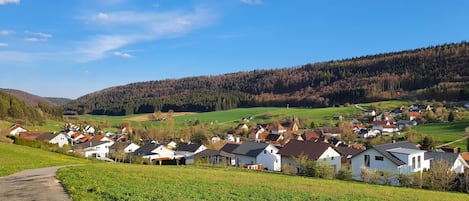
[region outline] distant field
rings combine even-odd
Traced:
[[[45,151],[39,149],[23,146],[12,144],[0,143],[0,176],[4,176],[21,171],[27,169],[46,167],[61,165],[74,164],[83,164],[90,163],[90,161],[86,159],[82,159],[51,152]]]
[[[397,108],[404,105],[404,106],[408,106],[412,104],[415,104],[415,102],[407,101],[394,100],[392,101],[385,101],[369,103],[358,104],[361,106],[365,107],[369,107],[372,105],[376,106],[380,108],[387,109],[392,109]]]
[[[151,166],[120,164],[96,164],[84,166],[68,167],[59,170],[58,177],[74,200],[203,200],[317,200],[436,200],[467,200],[468,194],[442,192],[366,184],[357,182],[347,182],[335,180],[327,180],[284,175],[272,173],[252,172],[230,168],[206,168],[190,166]]]
[[[412,128],[419,132],[432,137],[438,141],[437,145],[448,143],[459,139],[465,136],[465,128],[469,126],[469,120],[465,118],[465,120],[458,122],[431,123],[419,125]],[[455,146],[460,147],[462,151],[467,151],[466,146],[466,141],[462,141],[449,146]]]
[[[50,119],[46,120],[46,124],[41,126],[26,126],[24,127],[31,131],[36,131],[53,132],[59,132],[62,130],[64,125],[66,123],[61,121],[49,120]]]

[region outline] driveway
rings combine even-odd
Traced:
[[[27,170],[8,176],[4,177],[0,177],[0,200],[29,201],[70,201],[72,200],[68,194],[65,191],[63,187],[55,177],[58,169],[65,166],[54,166],[56,167],[51,167],[36,169]]]

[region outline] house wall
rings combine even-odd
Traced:
[[[61,134],[59,134],[49,141],[49,143],[54,144],[58,144],[59,147],[63,147],[63,145],[69,144],[68,141],[67,137],[65,135]]]
[[[85,153],[85,157],[91,157],[96,156],[96,158],[98,158],[107,157],[109,152],[109,147],[114,143],[112,142],[108,142],[110,143],[105,143],[97,146],[91,147],[85,150],[84,155]]]
[[[136,144],[132,143],[124,149],[124,152],[127,153],[132,153],[137,149],[141,147]]]
[[[341,168],[341,155],[336,151],[332,148],[330,147],[319,157],[318,162],[326,162],[330,164],[334,169],[335,172],[338,172]]]
[[[278,153],[277,155],[278,150],[275,146],[271,145],[268,145],[256,158],[256,160],[258,164],[262,164],[263,168],[266,168],[270,170],[277,171],[281,171],[281,157]]]
[[[422,151],[421,153],[411,154],[395,153],[391,153],[405,163],[407,164],[407,165],[401,168],[400,173],[409,174],[415,172],[423,171],[425,169],[429,169],[430,167],[430,162],[425,162],[424,157],[424,152]],[[418,166],[418,159],[419,155],[421,160],[420,162],[421,164],[419,168]],[[413,168],[413,162],[412,158],[415,157],[415,168]]]
[[[173,159],[175,154],[174,151],[169,149],[162,145],[158,147],[151,152],[159,155],[158,157],[164,158],[168,157],[167,158]]]
[[[257,164],[256,158],[254,157],[247,156],[241,155],[239,155],[235,154],[235,156],[236,166],[240,166],[242,164],[246,165],[250,165]]]
[[[464,173],[465,166],[466,168],[468,165],[461,156],[460,154],[454,163],[451,169],[452,170],[456,172],[457,173]]]
[[[289,167],[290,167],[292,172],[290,173],[294,174],[298,174],[299,170],[298,166],[294,158],[286,156],[281,156],[281,161],[282,171],[284,171],[284,169],[282,168]]]
[[[370,166],[366,168],[371,169],[378,170],[380,171],[387,170],[393,173],[399,173],[399,171],[398,166],[391,161],[387,158],[383,156],[383,157],[383,161],[377,160],[376,161],[375,156],[382,156],[379,152],[372,148],[371,148],[367,150],[356,155],[357,156],[352,157],[351,162],[352,169],[351,170],[354,177],[354,179],[360,180],[361,178],[361,169],[362,167],[366,167],[364,158],[365,154],[370,156]]]

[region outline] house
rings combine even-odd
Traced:
[[[10,135],[17,136],[22,132],[27,132],[28,130],[19,125],[15,125],[17,124],[10,126],[8,130]]]
[[[287,143],[291,140],[295,140],[304,141],[303,137],[302,135],[297,133],[294,131],[287,131],[287,132],[283,134],[283,137],[282,144],[286,144]]]
[[[123,151],[125,153],[132,153],[136,150],[140,148],[140,146],[134,143],[128,142],[116,142],[111,146],[109,147],[109,151],[110,153],[114,153],[119,151]]]
[[[19,133],[18,137],[23,139],[30,140],[36,140],[40,135],[44,134],[43,132],[35,131],[26,131],[28,132],[23,132]]]
[[[391,126],[391,123],[388,121],[373,121],[372,124],[372,129],[380,130],[381,131],[383,130],[383,126]]]
[[[67,135],[63,133],[55,134],[50,133],[46,133],[41,135],[36,138],[37,141],[44,141],[53,144],[57,144],[59,147],[63,147],[64,145],[68,145],[69,143]]]
[[[316,141],[318,139],[322,137],[321,133],[320,131],[310,130],[305,130],[303,134],[302,133],[302,137],[304,140],[311,141]]]
[[[73,152],[82,154],[84,157],[103,158],[107,158],[109,153],[109,147],[112,146],[113,142],[107,141],[88,141],[83,143],[77,144],[72,147]]]
[[[358,149],[353,147],[345,146],[338,146],[333,148],[341,155],[341,167],[344,168],[351,169],[351,158],[365,150],[363,149]]]
[[[308,159],[320,162],[324,162],[329,164],[333,169],[336,173],[341,167],[341,156],[330,144],[326,143],[316,143],[309,141],[302,141],[292,140],[288,143],[278,152],[281,156],[282,167],[292,167],[294,173],[301,173],[297,163],[296,163],[295,159],[303,155],[307,157]]]
[[[397,123],[397,127],[400,129],[404,129],[406,127],[412,127],[417,125],[418,124],[417,122],[413,120],[409,121],[405,120],[399,120]]]
[[[430,160],[430,167],[431,169],[433,163],[438,160],[444,160],[449,166],[450,170],[452,170],[457,173],[464,173],[465,169],[469,168],[468,164],[464,159],[461,154],[448,152],[425,152],[425,160]]]
[[[413,121],[418,119],[421,115],[419,112],[410,112],[408,113],[409,119],[409,121]]]
[[[278,142],[284,139],[283,135],[272,134],[268,134],[265,139],[266,142]]]
[[[160,166],[161,164],[162,166],[163,161],[167,161],[176,160],[176,163],[179,164],[180,160],[183,156],[175,154],[175,151],[168,149],[166,145],[155,143],[157,142],[153,141],[152,142],[144,144],[139,148],[134,151],[134,155],[137,156],[141,156],[148,159],[153,162],[158,162]]]
[[[83,130],[83,132],[90,134],[94,134],[95,132],[95,128],[91,127],[93,126],[87,125]]]
[[[113,141],[111,138],[104,135],[96,135],[92,137],[92,140],[95,141]]]
[[[416,112],[423,113],[432,109],[430,105],[416,104],[414,104],[408,107],[410,113],[411,112]]]
[[[377,114],[375,110],[368,110],[364,111],[364,116],[373,117],[377,115],[375,114]]]
[[[75,142],[79,142],[80,139],[85,137],[85,136],[84,134],[79,132],[76,132],[71,135],[71,139]]]
[[[210,149],[206,149],[194,155],[195,160],[202,160],[202,161],[210,163],[212,165],[214,165],[219,164],[223,162],[223,156],[220,155],[219,151]]]
[[[233,153],[233,152],[237,147],[238,149],[239,144],[226,143],[219,151],[221,156],[224,157],[225,162],[226,160],[226,165],[236,166],[236,157]]]
[[[362,138],[368,138],[375,137],[381,135],[381,131],[380,130],[370,129],[362,129],[357,132],[357,137]]]
[[[80,138],[78,141],[78,143],[82,143],[90,141],[93,139],[93,136],[88,134],[84,134],[84,137]]]
[[[236,166],[252,165],[256,165],[260,164],[264,168],[270,170],[277,171],[281,171],[281,158],[279,154],[276,153],[280,150],[278,148],[270,144],[253,142],[245,142],[240,145],[232,152],[235,156],[236,160]]]
[[[257,125],[256,128],[252,129],[251,132],[250,137],[248,137],[256,142],[260,142],[261,141],[260,139],[260,135],[266,131],[264,127],[261,125]]]
[[[210,139],[211,144],[214,144],[221,141],[221,138],[217,136],[212,136],[211,141]]]
[[[322,136],[335,137],[341,136],[341,130],[337,127],[328,127],[326,128],[322,128],[321,130],[321,134]]]
[[[194,162],[194,155],[198,153],[203,151],[203,150],[207,149],[204,145],[192,143],[190,144],[181,143],[183,144],[179,144],[176,149],[176,154],[178,155],[182,155],[185,159],[185,164],[193,164]]]
[[[461,156],[466,162],[467,163],[469,164],[469,152],[463,152],[462,154],[461,152]]]
[[[399,128],[395,125],[388,125],[390,126],[385,125],[383,126],[382,127],[382,133],[394,133],[399,131]]]
[[[411,174],[415,172],[420,172],[431,167],[428,159],[426,161],[424,155],[426,151],[418,149],[416,145],[406,141],[387,144],[376,145],[352,157],[351,163],[352,167],[351,171],[355,179],[359,180],[362,176],[361,173],[363,168],[380,171],[388,171],[394,174]]]
[[[236,130],[240,131],[241,132],[245,133],[249,131],[249,129],[248,125],[244,123],[240,123],[236,128]]]
[[[271,132],[271,134],[275,134],[279,135],[283,133],[287,132],[287,129],[280,124],[277,125],[272,127]]]

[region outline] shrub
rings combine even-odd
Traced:
[[[349,181],[353,180],[353,175],[351,171],[345,168],[343,168],[339,170],[336,176],[337,179],[342,180]]]

